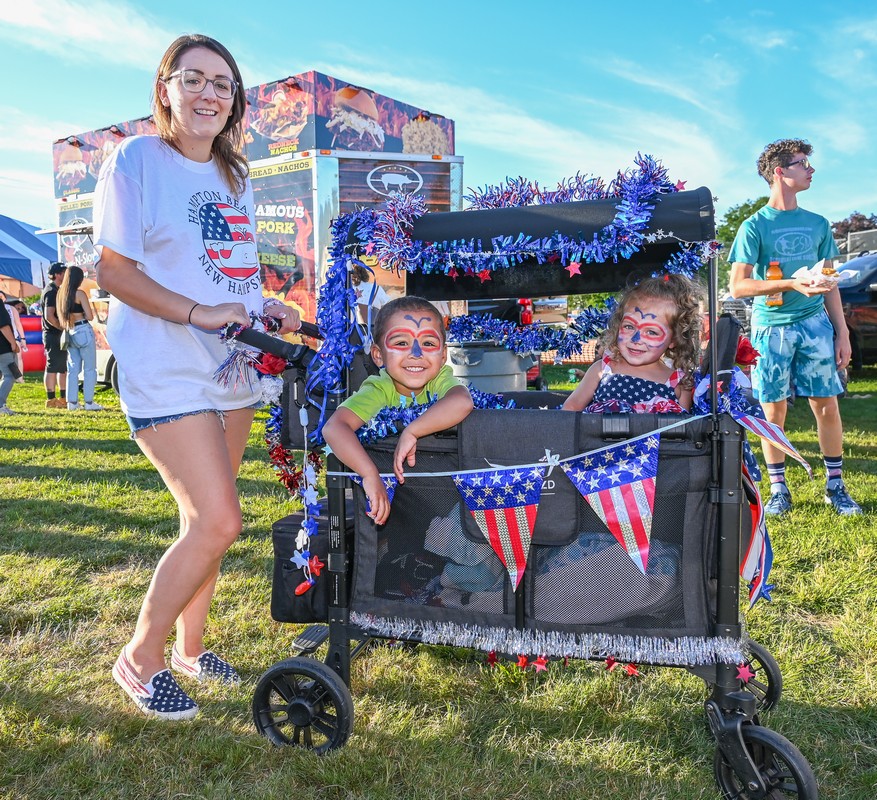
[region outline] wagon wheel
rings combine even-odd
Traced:
[[[757,797],[764,797],[770,800],[781,800],[785,798],[797,798],[801,800],[818,800],[818,790],[815,777],[807,761],[796,747],[782,736],[768,729],[753,725],[744,725],[740,731],[746,748],[767,788],[766,795],[759,794],[740,780],[720,749],[716,749],[714,760],[715,780],[725,800],[747,800]]]
[[[777,706],[782,692],[782,676],[779,665],[771,654],[765,647],[754,640],[749,640],[749,656],[740,667],[748,666],[752,676],[745,679],[741,679],[742,687],[755,697],[758,712],[766,712]]]
[[[338,674],[325,664],[314,659],[295,657],[275,664],[262,675],[255,689],[252,704],[254,722],[257,730],[277,746],[298,746],[324,754],[345,744],[353,728],[353,702],[348,688]]]

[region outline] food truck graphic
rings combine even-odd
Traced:
[[[382,204],[391,192],[422,195],[430,211],[453,211],[462,209],[462,158],[455,155],[455,126],[450,119],[312,70],[248,89],[244,139],[256,203],[252,212],[255,240],[250,242],[235,220],[236,208],[218,201],[200,208],[206,260],[212,270],[232,280],[259,280],[265,293],[296,305],[306,320],[315,321],[316,293],[326,274],[331,221],[342,213]],[[150,116],[62,138],[53,144],[54,187],[58,213],[59,260],[82,267],[93,282],[95,256],[91,234],[93,194],[101,165],[125,137],[156,132]],[[99,379],[115,385],[114,361],[103,331],[112,300],[89,282],[96,313]],[[391,296],[404,293],[404,277],[377,269],[376,280]]]

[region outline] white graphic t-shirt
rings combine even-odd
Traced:
[[[260,311],[262,295],[257,254],[252,225],[253,193],[249,181],[243,197],[232,196],[213,162],[203,163],[188,160],[155,136],[137,136],[124,140],[103,165],[94,198],[94,235],[97,252],[104,246],[137,262],[139,268],[159,284],[205,305],[240,301],[251,311]],[[115,299],[110,306],[107,337],[118,364],[122,409],[131,417],[158,417],[206,409],[232,410],[252,405],[259,397],[257,382],[225,388],[212,378],[215,370],[228,354],[216,331],[208,331],[145,314]]]

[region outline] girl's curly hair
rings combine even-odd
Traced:
[[[624,290],[620,296],[602,338],[603,349],[615,358],[620,357],[617,341],[625,311],[632,303],[647,300],[665,301],[676,308],[670,319],[672,343],[667,352],[675,368],[680,369],[686,374],[680,384],[689,389],[693,384],[693,373],[698,361],[702,318],[701,305],[704,293],[698,284],[685,276],[672,274],[657,278],[650,278]]]

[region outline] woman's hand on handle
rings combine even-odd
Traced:
[[[192,325],[207,330],[216,330],[233,323],[245,326],[250,326],[250,318],[245,306],[240,303],[224,303],[216,305],[194,304],[188,318]]]
[[[277,332],[281,335],[298,331],[301,325],[301,321],[299,313],[297,310],[279,301],[267,303],[264,308],[264,314],[274,318],[280,322],[280,326]]]

